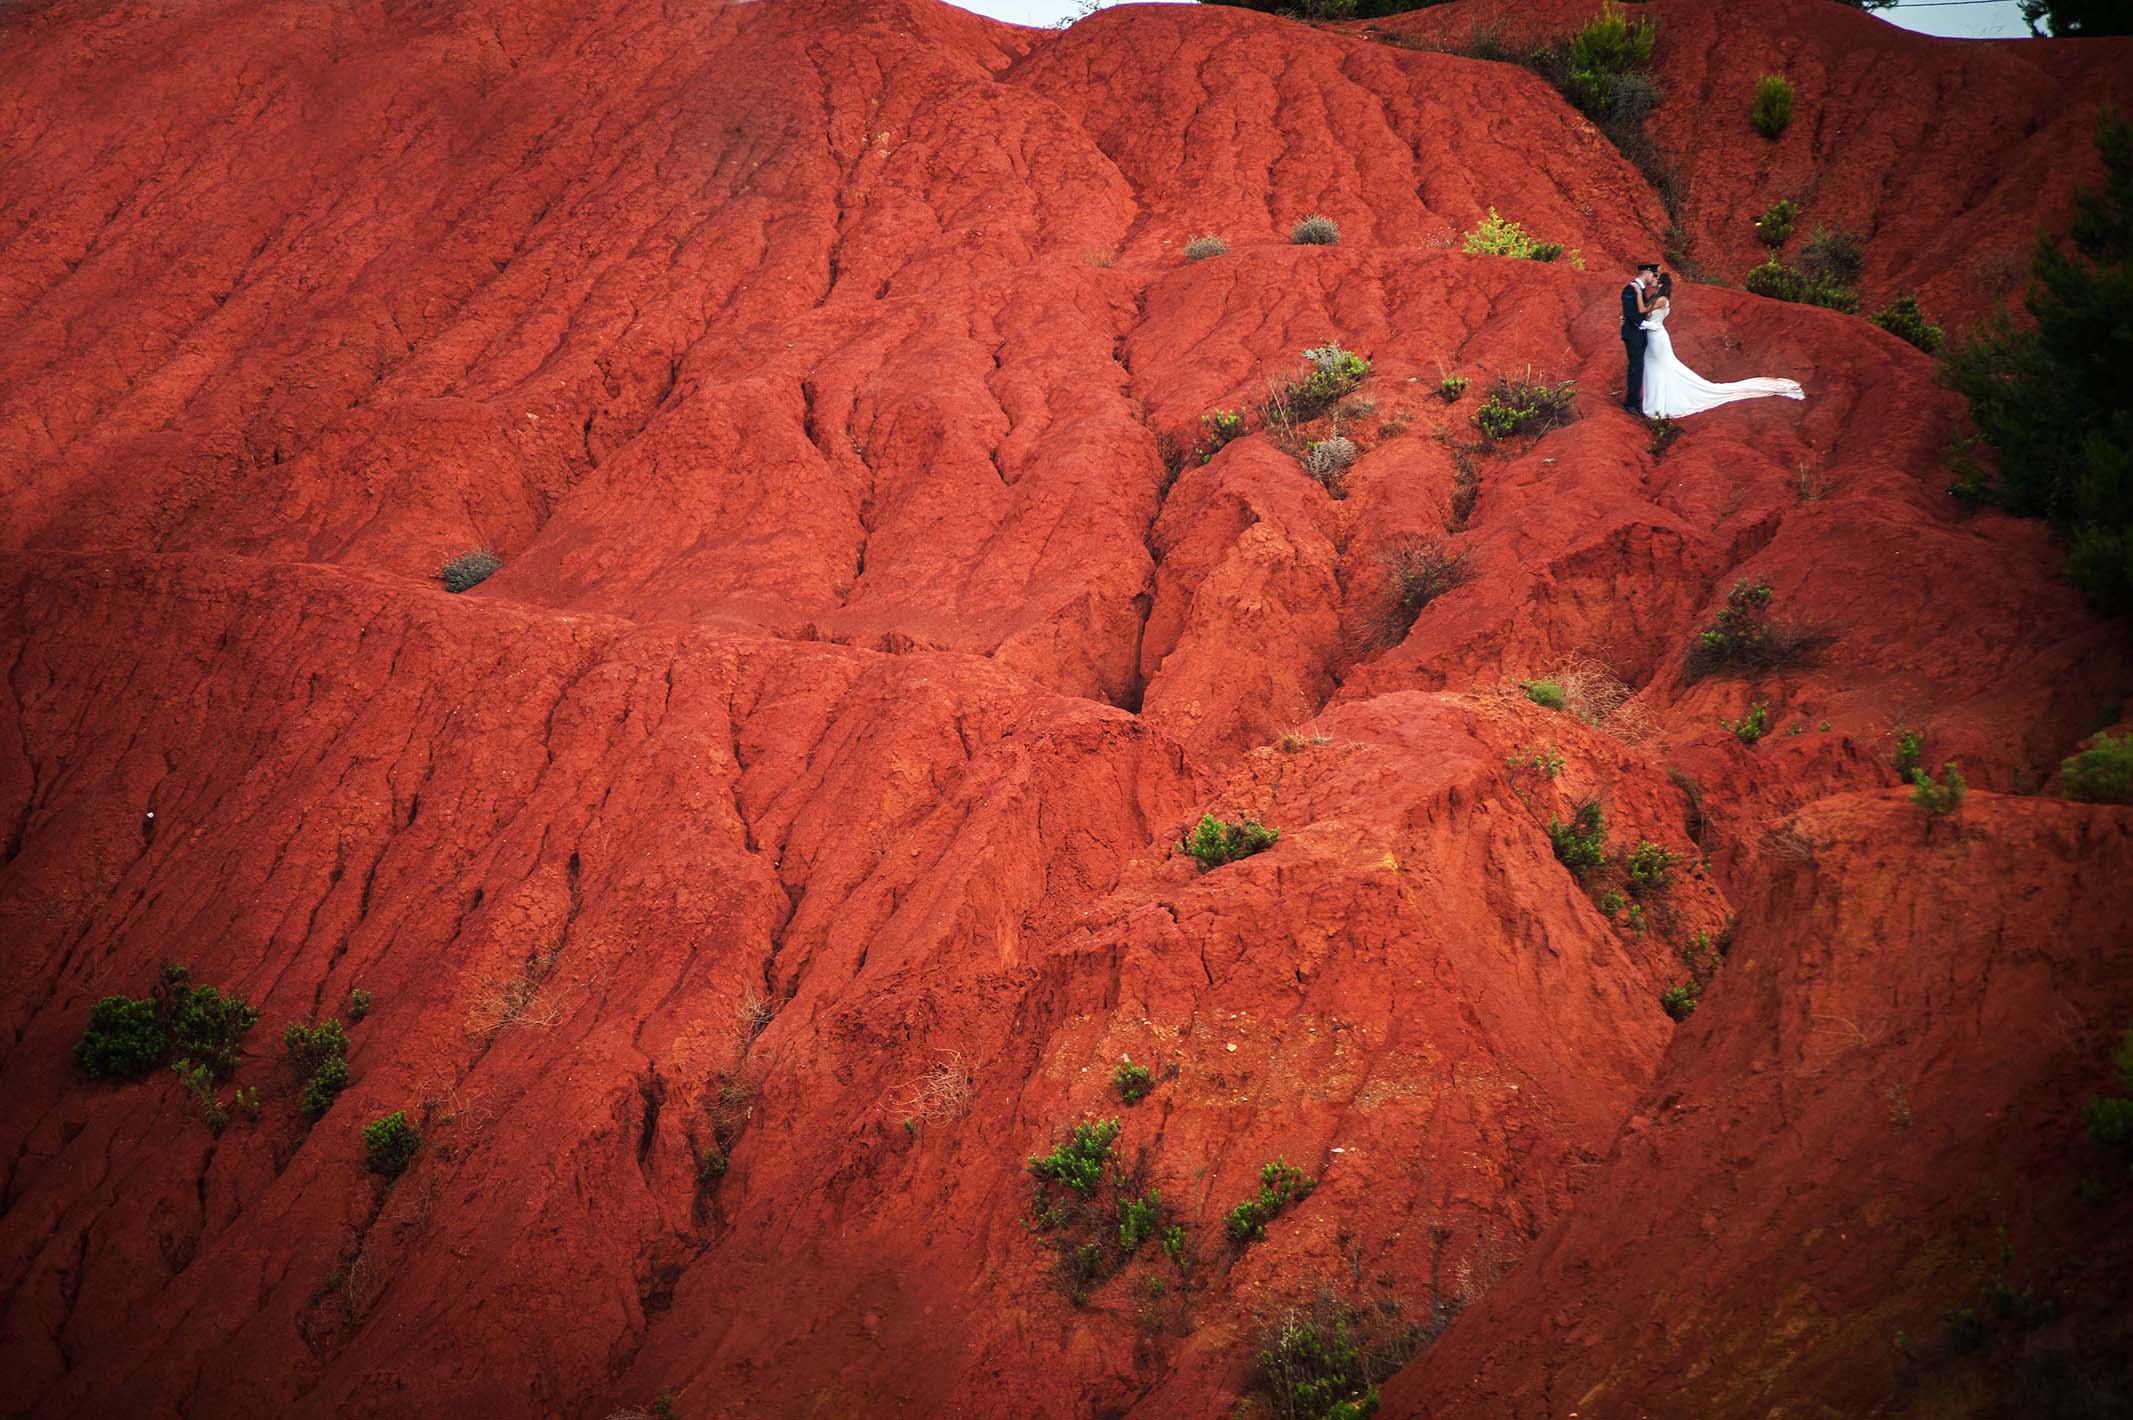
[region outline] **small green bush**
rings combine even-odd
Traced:
[[[1553,680],[1521,682],[1522,689],[1530,701],[1544,708],[1559,711],[1564,709],[1566,704],[1565,694],[1560,684]]]
[[[1565,89],[1575,104],[1591,113],[1612,116],[1625,107],[1625,88],[1638,91],[1657,39],[1657,27],[1648,20],[1631,21],[1617,0],[1605,0],[1599,13],[1569,39],[1561,57],[1567,71]],[[1645,113],[1656,100],[1656,89],[1650,103],[1638,92],[1632,107],[1641,107]]]
[[[1230,823],[1206,813],[1191,834],[1179,843],[1179,849],[1193,858],[1202,873],[1263,851],[1273,846],[1280,836],[1279,830],[1269,829],[1250,818]]]
[[[1744,281],[1744,287],[1752,293],[1766,298],[1820,306],[1848,314],[1857,313],[1857,295],[1847,287],[1818,280],[1772,259],[1750,270]]]
[[[372,996],[368,991],[360,988],[352,988],[345,1007],[345,1012],[351,1024],[358,1023],[366,1017],[372,1007]]]
[[[1626,862],[1628,876],[1627,885],[1632,896],[1642,897],[1664,892],[1670,883],[1670,871],[1678,856],[1662,846],[1641,840]]]
[[[1184,255],[1187,260],[1198,261],[1226,254],[1230,249],[1225,240],[1218,235],[1206,234],[1190,239],[1184,249]]]
[[[1692,980],[1669,988],[1661,993],[1660,1000],[1663,1010],[1676,1022],[1683,1021],[1694,1012],[1700,1000],[1700,984]]]
[[[1872,323],[1928,354],[1937,352],[1943,343],[1942,328],[1924,319],[1914,296],[1904,295],[1868,318]]]
[[[1441,379],[1438,391],[1441,398],[1448,404],[1457,402],[1464,394],[1469,386],[1469,381],[1462,376],[1448,374]]]
[[[1195,450],[1201,465],[1207,464],[1219,450],[1245,433],[1245,415],[1240,411],[1217,409],[1204,414],[1201,419],[1202,433]]]
[[[153,1000],[110,995],[95,1003],[85,1032],[74,1047],[75,1060],[90,1079],[139,1079],[161,1064],[169,1042]]]
[[[238,1068],[241,1039],[258,1021],[258,1012],[235,993],[225,994],[213,986],[191,990],[181,978],[171,983],[165,1003],[170,1017],[171,1052],[205,1069],[212,1080],[226,1080]]]
[[[1718,722],[1744,745],[1753,746],[1768,732],[1767,703],[1757,702],[1737,721],[1729,721],[1722,718]]]
[[[1151,1071],[1126,1059],[1114,1069],[1111,1083],[1124,1103],[1130,1106],[1136,1104],[1150,1093],[1153,1087]]]
[[[1056,1182],[1080,1194],[1089,1194],[1100,1181],[1121,1127],[1120,1120],[1111,1119],[1084,1123],[1077,1126],[1068,1140],[1059,1144],[1046,1156],[1030,1158],[1030,1171],[1039,1178]]]
[[[1920,766],[1925,736],[1923,732],[1898,725],[1892,732],[1895,742],[1893,759],[1894,767],[1899,779],[1908,782],[1912,773]]]
[[[228,1112],[217,1096],[213,1074],[207,1067],[182,1058],[172,1066],[182,1085],[195,1101],[212,1136],[219,1136],[228,1124]]]
[[[299,1075],[305,1077],[301,1100],[301,1111],[308,1120],[316,1121],[329,1111],[334,1101],[350,1082],[346,1059],[349,1040],[340,1020],[329,1018],[312,1026],[292,1022],[285,1030],[282,1042]]]
[[[1301,219],[1292,226],[1291,239],[1293,244],[1306,245],[1336,245],[1339,240],[1339,229],[1333,219],[1320,214],[1312,214]]]
[[[1485,219],[1464,236],[1462,250],[1469,254],[1482,254],[1552,263],[1564,252],[1563,244],[1540,241],[1527,234],[1517,222],[1500,217],[1492,205]]]
[[[1795,229],[1798,217],[1798,208],[1796,202],[1781,199],[1770,206],[1755,222],[1758,237],[1765,245],[1775,249],[1781,247]]]
[[[1835,288],[1850,288],[1859,281],[1864,269],[1863,240],[1859,236],[1818,225],[1799,255],[1800,266],[1812,282]]]
[[[2098,733],[2087,749],[2062,761],[2060,769],[2063,792],[2075,801],[2104,803],[2133,803],[2133,734],[2115,737],[2108,733]]]
[[[1499,375],[1472,420],[1491,443],[1524,434],[1541,434],[1566,424],[1574,418],[1575,381],[1568,380],[1558,383],[1533,378],[1530,373],[1523,377]]]
[[[1260,1191],[1225,1214],[1225,1229],[1232,1242],[1243,1246],[1264,1237],[1266,1224],[1290,1206],[1307,1198],[1316,1186],[1316,1181],[1278,1159],[1262,1166]]]
[[[502,563],[494,553],[484,547],[461,552],[441,565],[438,575],[446,591],[455,594],[464,592],[486,580],[501,568]]]
[[[1567,824],[1552,815],[1546,830],[1557,858],[1574,872],[1581,873],[1604,866],[1606,859],[1606,832],[1602,807],[1596,799],[1585,799],[1574,807],[1571,821]]]
[[[1953,814],[1961,807],[1967,792],[1967,785],[1958,765],[1951,761],[1942,766],[1942,780],[1937,780],[1922,769],[1914,770],[1912,801],[1930,817],[1943,817]]]
[[[1119,1244],[1122,1252],[1129,1257],[1144,1243],[1156,1237],[1162,1226],[1165,1211],[1159,1191],[1151,1190],[1138,1200],[1127,1196],[1119,1201]]]
[[[1372,366],[1370,361],[1330,341],[1324,345],[1302,351],[1302,357],[1311,367],[1302,380],[1293,380],[1285,384],[1279,396],[1291,420],[1301,422],[1316,417],[1353,392],[1370,373]]]
[[[1767,139],[1776,139],[1788,128],[1792,117],[1794,90],[1788,78],[1781,74],[1764,74],[1758,80],[1750,119],[1758,132]]]
[[[1700,632],[1685,661],[1685,680],[1693,682],[1725,670],[1785,668],[1809,663],[1826,638],[1809,630],[1775,621],[1771,615],[1775,594],[1766,579],[1737,579],[1715,621]]]
[[[404,1172],[420,1145],[420,1130],[407,1119],[404,1111],[397,1110],[364,1126],[362,1133],[365,1145],[367,1171],[393,1180]]]
[[[2083,1115],[2092,1141],[2097,1147],[2122,1158],[2133,1158],[2133,1099],[2100,1095],[2091,1097],[2084,1106]],[[2110,1058],[2117,1072],[2119,1089],[2127,1095],[2133,1095],[2133,1027],[2129,1027],[2117,1043]]]

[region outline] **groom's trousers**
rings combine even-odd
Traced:
[[[1639,326],[1625,325],[1620,332],[1626,349],[1627,363],[1624,408],[1633,413],[1641,412],[1641,390],[1647,340],[1646,332]]]

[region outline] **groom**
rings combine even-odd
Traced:
[[[1637,264],[1635,278],[1622,289],[1620,298],[1622,309],[1621,335],[1627,354],[1627,374],[1623,408],[1633,414],[1641,414],[1643,371],[1646,347],[1646,334],[1640,326],[1648,310],[1644,292],[1657,280],[1659,268],[1657,263],[1646,262]]]

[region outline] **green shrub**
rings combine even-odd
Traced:
[[[1758,80],[1750,117],[1755,129],[1767,139],[1776,139],[1788,128],[1792,117],[1794,90],[1788,78],[1781,74],[1764,74]]]
[[[1122,1198],[1119,1207],[1119,1245],[1123,1253],[1130,1257],[1144,1243],[1156,1237],[1162,1225],[1165,1211],[1159,1192],[1151,1190],[1140,1199]]]
[[[1664,1011],[1676,1022],[1683,1021],[1694,1012],[1700,1000],[1700,983],[1693,980],[1668,988],[1661,993],[1660,1002]]]
[[[345,1012],[351,1024],[358,1023],[366,1017],[372,1007],[372,996],[368,991],[360,988],[352,988],[349,994],[345,1008]]]
[[[2091,1138],[2096,1146],[2123,1158],[2133,1158],[2133,1099],[2108,1096],[2092,1096],[2085,1105],[2083,1115]],[[2116,1044],[2111,1057],[2118,1079],[2118,1087],[2124,1094],[2133,1095],[2133,1027],[2129,1027]]]
[[[1553,263],[1562,255],[1564,248],[1561,243],[1542,242],[1528,235],[1518,223],[1500,217],[1492,205],[1485,219],[1463,237],[1463,251],[1469,254],[1483,254]]]
[[[1773,259],[1753,268],[1744,279],[1744,287],[1752,293],[1766,298],[1821,306],[1847,314],[1857,313],[1857,296],[1850,288],[1817,280]]]
[[[1250,817],[1233,824],[1206,813],[1188,837],[1179,841],[1179,849],[1193,858],[1202,873],[1263,851],[1272,846],[1280,837],[1280,830],[1268,829]]]
[[[1943,344],[1943,333],[1940,327],[1925,320],[1914,296],[1904,295],[1868,318],[1872,323],[1928,354],[1936,352]]]
[[[1565,763],[1563,755],[1548,746],[1528,746],[1519,754],[1506,757],[1506,768],[1515,772],[1529,769],[1548,779],[1556,778],[1561,772]]]
[[[225,994],[214,987],[190,989],[181,978],[170,983],[165,1005],[170,1018],[171,1052],[204,1068],[215,1082],[227,1079],[238,1068],[241,1039],[257,1022],[259,1013],[235,993]]]
[[[228,1123],[227,1111],[218,1098],[212,1073],[207,1067],[182,1058],[172,1066],[182,1085],[195,1101],[212,1136],[219,1137]]]
[[[1603,809],[1596,799],[1587,799],[1574,806],[1572,820],[1566,824],[1552,815],[1546,830],[1557,858],[1574,872],[1581,873],[1604,866],[1606,859],[1606,836]]]
[[[1713,624],[1701,630],[1685,662],[1685,678],[1691,682],[1725,670],[1784,668],[1808,663],[1825,638],[1813,632],[1773,620],[1771,611],[1775,595],[1766,579],[1737,579]]]
[[[1240,411],[1217,409],[1204,414],[1201,419],[1202,433],[1195,450],[1201,465],[1207,464],[1219,450],[1246,432],[1244,414]]]
[[[1532,378],[1530,372],[1524,377],[1499,375],[1472,420],[1491,443],[1524,434],[1541,434],[1570,422],[1574,415],[1575,381],[1566,380],[1558,384]]]
[[[501,561],[494,553],[485,548],[476,548],[460,553],[441,565],[438,575],[446,591],[455,594],[464,592],[486,580],[501,568]]]
[[[335,1056],[324,1061],[312,1071],[305,1081],[300,1100],[300,1108],[305,1118],[315,1122],[329,1111],[334,1101],[349,1083],[349,1071],[345,1059]]]
[[[1898,725],[1894,730],[1895,748],[1893,760],[1895,770],[1900,779],[1908,782],[1912,773],[1920,765],[1925,736],[1923,732]]]
[[[1570,38],[1562,56],[1567,72],[1567,90],[1579,107],[1609,115],[1628,105],[1641,105],[1646,113],[1657,98],[1646,101],[1641,92],[1657,36],[1656,26],[1648,20],[1631,21],[1617,0],[1605,0],[1598,14]]]
[[[1912,776],[1914,787],[1911,800],[1930,817],[1941,817],[1953,814],[1961,807],[1967,792],[1967,786],[1958,765],[1951,761],[1942,766],[1943,779],[1937,780],[1922,769],[1914,770]]]
[[[2133,267],[2133,127],[2114,109],[2100,116],[2096,139],[2107,177],[2100,191],[2078,191],[2066,241],[2040,238],[2031,258],[2032,281],[2024,301],[2032,320],[2019,327],[2003,315],[1977,323],[1967,341],[1947,353],[1943,370],[1945,382],[1967,397],[1978,432],[1998,454],[1997,472],[1971,467],[1955,491],[2013,513],[2047,519],[2067,549],[2066,574],[2107,616],[2133,612],[2133,378]]]
[[[362,1133],[365,1145],[367,1171],[393,1180],[404,1172],[420,1145],[420,1130],[407,1119],[404,1111],[397,1110],[364,1126]]]
[[[1372,368],[1370,361],[1345,349],[1336,342],[1302,351],[1302,357],[1311,367],[1302,380],[1287,381],[1277,397],[1291,420],[1300,422],[1314,418],[1353,392],[1370,373]]]
[[[1560,711],[1564,709],[1566,703],[1565,694],[1560,684],[1553,680],[1521,682],[1521,687],[1529,700],[1544,708]]]
[[[1662,846],[1641,840],[1627,860],[1628,890],[1632,895],[1642,897],[1662,892],[1669,886],[1671,869],[1678,856]]]
[[[169,1043],[154,1000],[109,996],[96,1003],[85,1031],[74,1048],[75,1060],[90,1079],[138,1079],[156,1068],[162,1062]]]
[[[1810,281],[1827,287],[1848,288],[1855,286],[1864,272],[1863,238],[1819,224],[1798,257],[1800,266]]]
[[[1758,236],[1765,245],[1775,249],[1781,247],[1794,231],[1798,217],[1798,205],[1790,200],[1779,200],[1771,205],[1755,222]]]
[[[315,1121],[329,1111],[334,1101],[350,1081],[345,1057],[349,1044],[348,1035],[339,1020],[331,1018],[312,1026],[292,1022],[285,1030],[282,1042],[299,1075],[305,1077],[300,1108],[307,1119]]]
[[[1729,721],[1722,718],[1718,722],[1744,745],[1753,746],[1768,732],[1767,704],[1758,701],[1737,721]]]
[[[1230,249],[1227,243],[1219,236],[1211,233],[1191,238],[1186,245],[1183,254],[1187,260],[1198,261],[1226,254]]]
[[[1092,1191],[1100,1181],[1121,1127],[1119,1120],[1113,1119],[1084,1123],[1077,1126],[1068,1140],[1059,1144],[1048,1155],[1029,1159],[1030,1171],[1038,1177],[1055,1182],[1084,1195]]]
[[[1339,229],[1334,220],[1321,214],[1312,214],[1301,219],[1292,226],[1291,239],[1293,244],[1306,245],[1336,245],[1339,240]]]
[[[1152,1091],[1152,1076],[1149,1070],[1126,1059],[1113,1070],[1112,1084],[1124,1103],[1130,1106],[1136,1104]]]
[[[1243,1246],[1264,1237],[1266,1224],[1286,1210],[1291,1204],[1300,1202],[1316,1189],[1316,1181],[1278,1159],[1262,1166],[1260,1191],[1225,1214],[1225,1229],[1232,1242]]]
[[[1455,403],[1463,396],[1469,385],[1469,381],[1464,377],[1448,374],[1440,380],[1439,391],[1440,396],[1447,404]]]
[[[2062,761],[2060,769],[2063,792],[2071,799],[2086,802],[2109,803],[2133,803],[2133,734],[2115,737],[2107,733],[2098,733],[2087,749]]]

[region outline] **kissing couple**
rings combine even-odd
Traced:
[[[1627,352],[1627,377],[1623,408],[1650,418],[1680,418],[1738,400],[1773,396],[1804,400],[1804,391],[1798,382],[1781,378],[1753,378],[1727,383],[1709,381],[1679,361],[1664,323],[1671,307],[1673,280],[1655,261],[1637,264],[1635,278],[1621,290],[1621,336]]]

